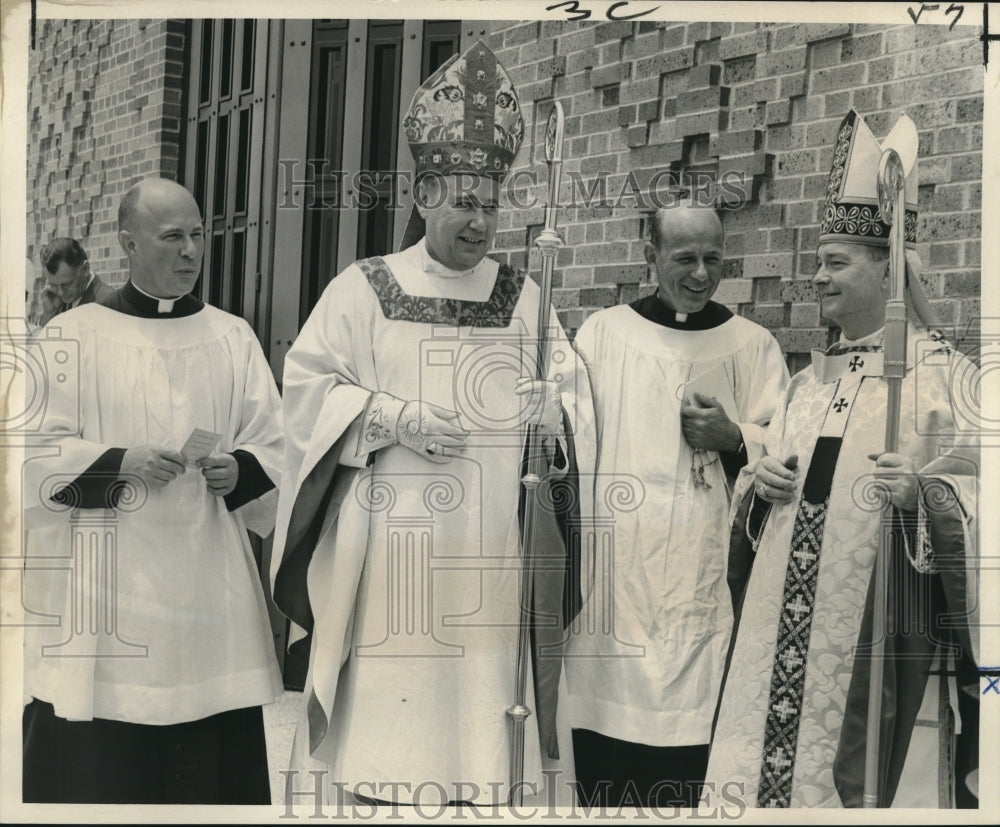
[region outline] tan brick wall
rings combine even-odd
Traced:
[[[39,251],[54,236],[77,237],[87,252],[94,271],[111,284],[121,284],[127,276],[127,264],[117,241],[117,208],[123,194],[136,180],[154,175],[177,178],[180,145],[184,24],[178,21],[116,20],[64,20],[39,22],[37,48],[29,56],[27,204],[28,224],[27,252],[38,276],[36,288],[42,283]]]
[[[544,219],[545,182],[540,136],[553,98],[562,102],[567,116],[562,201],[586,191],[606,172],[608,204],[564,208],[559,225],[567,244],[558,255],[554,301],[566,326],[574,331],[593,310],[633,299],[648,289],[642,251],[646,230],[644,212],[627,201],[615,204],[625,185],[643,188],[660,172],[743,175],[747,202],[725,214],[728,261],[717,299],[774,330],[795,368],[811,347],[826,343],[833,333],[820,319],[811,282],[820,211],[836,127],[850,106],[858,107],[879,138],[904,111],[916,120],[921,137],[919,249],[926,269],[921,280],[943,321],[961,330],[979,315],[982,92],[981,43],[969,29],[907,25],[600,22],[486,22],[489,42],[518,85],[528,132],[515,172],[538,172],[538,184],[519,188],[518,197],[535,206],[503,209],[496,244],[500,257],[538,272],[538,254],[532,243]],[[181,21],[41,21],[37,49],[31,56],[28,119],[28,254],[36,264],[41,246],[56,234],[80,238],[97,272],[113,284],[123,281],[127,267],[117,243],[116,212],[121,195],[136,179],[155,174],[176,178],[180,161],[185,26]]]
[[[749,197],[740,208],[725,212],[728,266],[717,299],[773,330],[796,368],[811,347],[825,345],[834,332],[820,319],[811,280],[821,207],[836,129],[849,107],[857,108],[880,139],[903,112],[914,118],[920,134],[919,251],[926,269],[921,281],[945,324],[967,326],[979,314],[983,71],[981,42],[969,29],[904,25],[614,22],[601,24],[492,22],[488,41],[517,84],[527,121],[527,136],[516,169],[544,170],[539,140],[553,98],[562,102],[566,115],[563,201],[570,195],[566,176],[577,175],[586,186],[600,171],[609,171],[609,198],[613,201],[630,172],[641,185],[662,169],[743,173]],[[568,246],[559,252],[554,301],[566,326],[574,329],[594,310],[638,296],[646,270],[641,257],[645,227],[642,212],[634,206],[564,208],[559,225]],[[502,258],[537,269],[537,253],[526,245],[544,219],[541,205],[527,210],[503,210],[497,244]],[[544,204],[544,183],[528,194]]]

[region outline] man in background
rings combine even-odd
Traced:
[[[56,315],[68,309],[92,302],[105,300],[115,293],[114,289],[105,284],[92,272],[85,251],[76,239],[65,237],[58,237],[46,244],[40,255],[46,278],[46,285],[43,291],[43,310],[39,326],[44,326]]]

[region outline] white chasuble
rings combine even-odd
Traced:
[[[519,531],[518,504],[524,438],[515,381],[535,374],[538,291],[534,283],[487,259],[465,274],[448,271],[428,258],[422,242],[402,252],[353,264],[331,281],[289,352],[283,376],[289,479],[280,502],[275,547],[293,553],[289,528],[324,462],[354,454],[357,420],[375,390],[457,411],[469,435],[466,452],[438,465],[398,443],[362,458],[359,471],[338,465],[317,519],[318,534],[308,567],[308,604],[314,620],[307,693],[313,718],[300,721],[296,748],[327,767],[333,780],[365,796],[395,801],[505,801],[509,758],[509,724],[505,711],[513,701],[518,628]],[[581,470],[592,465],[592,413],[586,373],[552,313],[550,320],[552,378],[558,383]],[[539,783],[540,755],[535,714],[527,719],[525,778]],[[276,559],[272,573],[281,592],[282,563]]]

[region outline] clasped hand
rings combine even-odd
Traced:
[[[880,454],[869,454],[868,458],[876,462],[875,477],[887,488],[892,503],[896,508],[906,511],[916,511],[918,487],[914,464],[909,457],[896,453],[885,452]]]
[[[152,489],[158,489],[166,486],[186,471],[186,458],[179,452],[157,446],[140,446],[126,451],[122,460],[120,472],[123,476],[128,475],[136,476]],[[225,496],[235,489],[238,479],[238,465],[232,454],[220,453],[199,459],[196,463],[207,482],[209,492],[216,496]]]
[[[235,457],[226,453],[218,453],[197,460],[195,464],[201,469],[203,477],[207,480],[209,492],[217,496],[225,496],[231,493],[235,488],[238,480],[239,470]]]
[[[758,497],[772,503],[783,504],[792,500],[795,494],[798,477],[797,464],[798,460],[796,455],[792,455],[783,462],[775,456],[763,456],[759,461],[756,468],[755,490]]]
[[[869,454],[868,458],[876,462],[875,476],[888,491],[892,504],[901,510],[916,511],[918,486],[913,461],[908,457],[895,453]],[[798,476],[797,457],[793,456],[784,462],[774,456],[765,456],[757,463],[755,489],[758,496],[770,502],[781,504],[791,501],[795,494]]]
[[[146,445],[126,450],[122,460],[120,472],[122,476],[131,475],[139,478],[151,488],[156,489],[166,486],[186,471],[186,458],[179,452],[164,448]]]
[[[415,401],[409,401],[404,405],[397,422],[396,435],[398,443],[431,461],[440,464],[448,463],[451,457],[465,452],[469,432],[460,425],[458,413],[430,403]]]
[[[720,403],[715,398],[694,391],[690,399],[697,404],[683,403],[681,410],[681,428],[684,438],[692,448],[713,451],[737,451],[742,441],[742,437],[739,427],[731,421]]]
[[[560,391],[556,382],[548,380],[541,380],[522,377],[517,380],[514,393],[521,398],[521,424],[535,426],[544,434],[556,434],[562,423],[562,403]]]

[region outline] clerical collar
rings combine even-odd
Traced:
[[[734,316],[731,310],[710,300],[700,311],[688,314],[678,313],[662,302],[656,293],[628,304],[632,309],[645,319],[659,325],[680,330],[705,330],[718,327]]]
[[[129,283],[144,297],[157,303],[156,309],[158,314],[166,314],[172,312],[175,304],[180,297],[170,298],[165,298],[154,296],[143,290],[136,285],[130,279]]]
[[[882,350],[884,342],[884,327],[867,335],[854,340],[848,338],[841,333],[841,337],[824,351],[816,351],[831,356],[848,353],[867,352],[873,352]]]
[[[161,299],[144,292],[130,280],[125,285],[117,290],[114,295],[102,304],[110,308],[129,315],[152,319],[178,318],[192,315],[205,307],[202,302],[189,294],[175,299]]]
[[[485,257],[478,262],[473,267],[466,270],[455,270],[448,267],[431,256],[426,246],[426,238],[422,238],[417,243],[421,256],[422,268],[426,274],[440,276],[446,278],[462,278],[471,275],[486,260]]]
[[[842,332],[840,339],[837,344],[842,348],[852,348],[870,346],[879,346],[883,344],[884,340],[884,327],[880,327],[879,329],[867,335],[855,340],[848,339]]]

